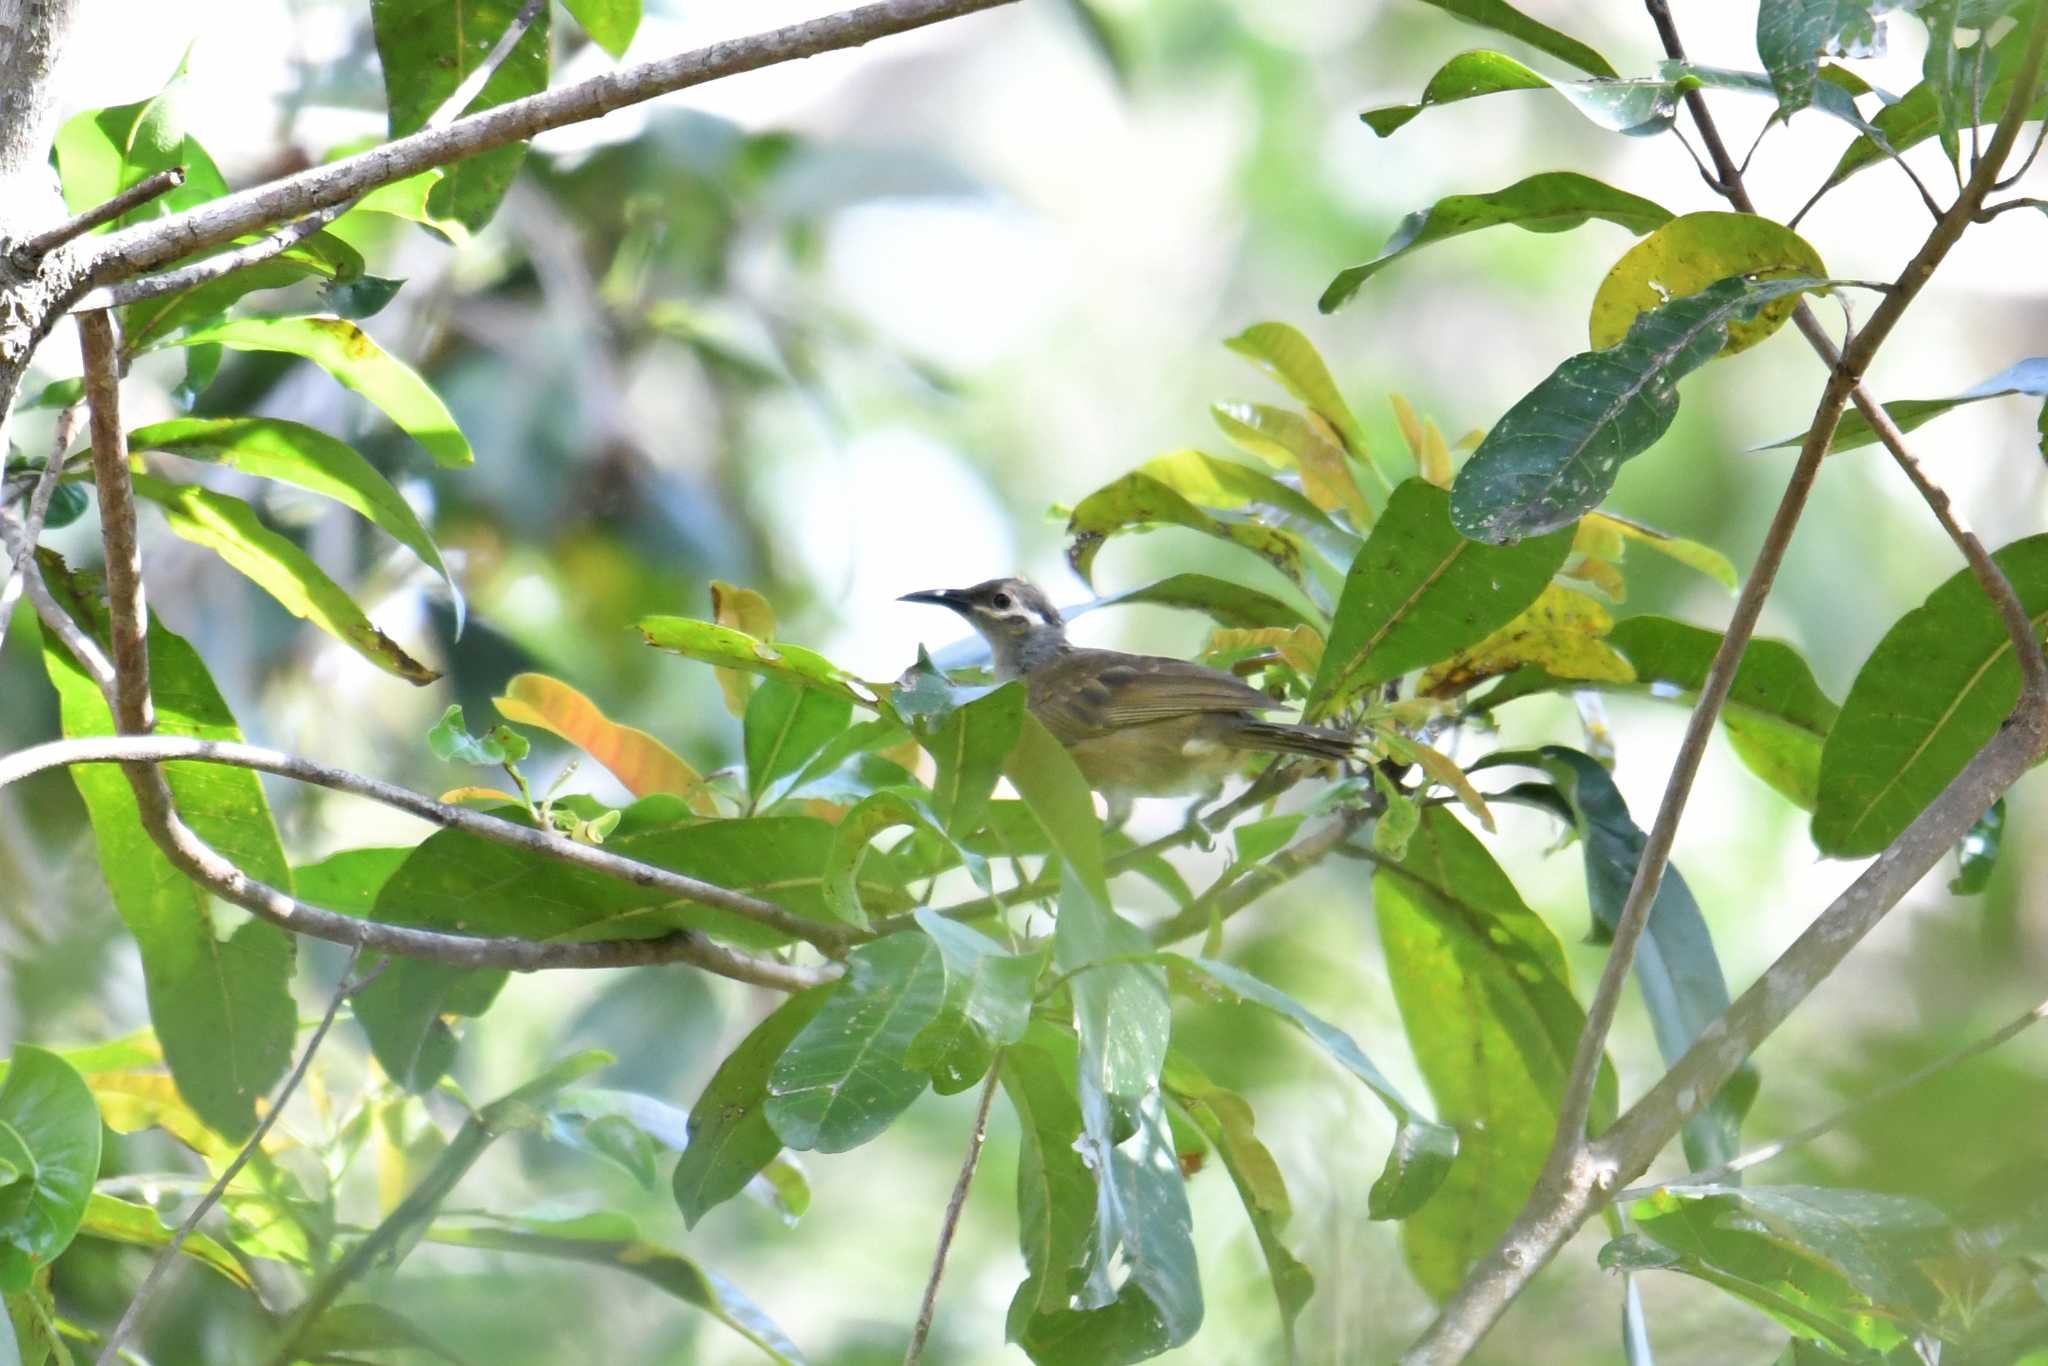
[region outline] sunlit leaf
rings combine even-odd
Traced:
[[[168,1244],[173,1231],[151,1206],[123,1200],[96,1191],[91,1194],[78,1227],[78,1235],[149,1248],[161,1248]],[[254,1279],[230,1251],[206,1233],[196,1229],[186,1234],[180,1245],[180,1252],[248,1291],[254,1291]]]
[[[714,621],[763,641],[773,640],[776,631],[776,616],[767,599],[755,590],[715,580],[709,586]],[[716,673],[729,710],[736,716],[744,716],[748,699],[755,684],[754,678],[746,671],[721,667]]]
[[[1125,604],[1148,604],[1204,612],[1223,627],[1248,629],[1302,624],[1308,619],[1300,608],[1238,583],[1197,573],[1183,573],[1104,597],[1088,605],[1087,610]]]
[[[1556,678],[1609,683],[1628,683],[1636,679],[1631,663],[1604,640],[1615,624],[1603,606],[1584,593],[1554,584],[1546,585],[1536,600],[1510,623],[1478,643],[1426,671],[1417,685],[1419,696],[1448,697],[1459,695],[1486,679],[1533,664]]]
[[[689,1114],[689,1145],[678,1160],[672,1179],[673,1196],[689,1227],[693,1228],[706,1212],[741,1192],[784,1147],[765,1114],[770,1074],[793,1039],[812,1019],[834,990],[829,985],[795,994],[775,1009],[721,1063]]]
[[[1891,6],[1891,0],[1768,0],[1759,6],[1755,32],[1756,47],[1777,92],[1780,115],[1788,116],[1812,101],[1822,53],[1863,57],[1882,51],[1883,25],[1874,14]]]
[[[642,17],[642,0],[564,0],[564,5],[594,41],[614,58],[621,58],[630,44]]]
[[[1686,214],[1662,225],[1623,255],[1602,281],[1592,305],[1589,327],[1591,345],[1597,350],[1609,348],[1626,339],[1638,318],[1672,300],[1697,293],[1735,275],[1758,279],[1788,276],[1819,278],[1828,274],[1817,252],[1793,231],[1771,220],[1753,214],[1709,211]],[[1751,320],[1729,321],[1723,355],[1733,355],[1767,338],[1787,320],[1799,302],[1795,293],[1764,305]]]
[[[878,700],[875,690],[808,648],[780,642],[772,644],[734,628],[709,622],[670,616],[649,616],[635,624],[649,645],[723,668],[777,677],[801,686],[848,698],[863,706],[873,708]]]
[[[1303,579],[1302,548],[1297,538],[1249,514],[1208,511],[1150,474],[1134,471],[1095,491],[1074,507],[1067,527],[1069,564],[1084,581],[1090,581],[1096,553],[1111,535],[1166,526],[1178,526],[1243,547],[1298,583]]]
[[[1476,50],[1456,55],[1431,76],[1417,102],[1364,111],[1360,118],[1380,137],[1388,137],[1429,107],[1476,97],[1519,90],[1552,89],[1567,99],[1588,119],[1606,130],[1642,137],[1664,132],[1674,123],[1679,96],[1670,80],[1648,78],[1553,81],[1516,60],[1498,52]]]
[[[1243,449],[1279,468],[1297,470],[1307,497],[1322,511],[1345,510],[1355,528],[1368,528],[1372,522],[1372,511],[1358,486],[1347,457],[1330,425],[1314,413],[1305,415],[1271,405],[1233,402],[1211,404],[1211,411],[1223,432]]]
[[[1318,308],[1328,314],[1345,305],[1369,278],[1401,256],[1440,241],[1485,228],[1512,225],[1531,232],[1552,233],[1573,229],[1597,217],[1639,235],[1669,223],[1672,214],[1657,204],[1574,172],[1549,172],[1533,175],[1491,194],[1445,196],[1429,208],[1407,214],[1373,259],[1340,272],[1322,294]],[[1420,463],[1420,425],[1409,441]],[[1414,414],[1403,420],[1404,433]]]
[[[148,99],[127,105],[82,111],[69,118],[57,132],[52,148],[68,210],[78,214],[104,203],[156,173],[176,167],[185,168],[184,184],[135,208],[95,231],[103,233],[191,208],[228,192],[225,180],[204,148],[187,133],[179,106],[188,74],[182,60],[162,91]]]
[[[1718,551],[1699,542],[1675,536],[1656,528],[1612,513],[1592,512],[1581,518],[1579,534],[1583,537],[1589,529],[1610,531],[1620,538],[1636,542],[1714,579],[1732,592],[1738,587],[1739,577],[1731,561]]]
[[[1293,326],[1282,322],[1267,322],[1253,325],[1226,342],[1226,346],[1261,367],[1289,393],[1330,426],[1349,453],[1371,464],[1362,427],[1344,400],[1324,361],[1306,336]]]
[[[494,706],[507,721],[546,730],[574,744],[606,767],[636,797],[667,793],[683,797],[699,815],[715,815],[716,807],[700,773],[649,733],[608,719],[592,700],[568,684],[539,673],[521,673],[506,681],[506,694],[493,699]]]
[[[1669,426],[1678,409],[1677,382],[1722,352],[1732,323],[1750,319],[1770,303],[1820,286],[1807,278],[1752,281],[1735,276],[1642,314],[1619,344],[1570,357],[1504,414],[1459,472],[1451,498],[1451,520],[1465,535],[1500,544],[1564,527],[1605,498],[1623,462],[1650,448]]]
[[[1429,782],[1447,787],[1488,832],[1496,829],[1491,813],[1485,801],[1455,761],[1439,750],[1394,730],[1375,730],[1375,738],[1396,759],[1421,766]]]
[[[852,703],[849,697],[801,686],[772,675],[762,680],[748,701],[743,723],[743,751],[747,766],[747,789],[750,800],[757,803],[774,782],[799,770],[850,723]]]

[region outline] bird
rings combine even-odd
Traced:
[[[1106,797],[1111,825],[1122,826],[1136,797],[1195,795],[1188,819],[1254,754],[1276,754],[1340,762],[1353,757],[1357,742],[1343,732],[1316,726],[1263,720],[1258,714],[1280,705],[1234,675],[1183,659],[1078,647],[1068,641],[1063,616],[1041,589],[1021,578],[1003,576],[960,589],[920,590],[899,600],[945,607],[962,617],[990,646],[997,682],[1023,679],[1029,712],[1067,749],[1089,786]]]

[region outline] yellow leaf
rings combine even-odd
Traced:
[[[1737,589],[1740,580],[1735,567],[1725,555],[1699,542],[1674,536],[1657,528],[1612,514],[1595,512],[1588,514],[1581,523],[1599,523],[1617,536],[1637,541],[1716,580],[1731,592]]]
[[[1319,671],[1325,640],[1312,627],[1302,625],[1291,628],[1273,627],[1249,629],[1221,628],[1213,631],[1203,653],[1211,656],[1232,654],[1247,650],[1271,651],[1297,672],[1312,678]]]
[[[764,596],[754,590],[719,581],[710,583],[713,619],[718,624],[734,628],[763,641],[774,639],[776,619],[772,608]],[[736,716],[743,716],[754,682],[753,675],[740,670],[718,669],[716,673],[729,710]]]
[[[1422,464],[1424,449],[1423,427],[1412,405],[1400,393],[1390,393],[1389,400],[1404,440],[1419,468]]]
[[[509,680],[507,694],[493,700],[506,721],[543,728],[574,744],[606,767],[636,797],[667,793],[683,797],[699,815],[716,815],[715,806],[700,774],[659,740],[639,729],[609,720],[591,699],[565,682],[537,673],[522,673]]]
[[[1487,804],[1461,768],[1447,755],[1397,731],[1377,731],[1376,735],[1383,746],[1397,759],[1420,765],[1430,782],[1448,787],[1489,832],[1495,831],[1495,824]]]
[[[1562,571],[1564,577],[1577,579],[1589,583],[1598,588],[1613,602],[1620,603],[1626,600],[1626,581],[1618,566],[1607,559],[1583,557]]]
[[[437,799],[444,804],[459,805],[471,803],[484,804],[522,804],[521,799],[501,790],[478,786],[464,786],[444,792]]]
[[[1596,512],[1582,518],[1574,531],[1573,550],[1583,555],[1612,562],[1619,562],[1625,555],[1626,545],[1623,535],[1612,523]]]
[[[1454,475],[1451,454],[1441,431],[1433,420],[1426,420],[1424,425],[1423,450],[1420,462],[1420,470],[1423,478],[1441,488],[1450,489]]]
[[[1354,526],[1362,530],[1370,527],[1374,520],[1372,511],[1356,481],[1350,460],[1344,453],[1343,438],[1331,424],[1318,413],[1312,410],[1306,414],[1308,427],[1323,439],[1320,443],[1312,443],[1301,452],[1300,466],[1304,490],[1318,506],[1328,510],[1341,506],[1348,514]]]
[[[1526,665],[1537,665],[1558,678],[1621,683],[1635,681],[1633,666],[1602,639],[1613,627],[1612,617],[1596,600],[1581,592],[1551,584],[1523,614],[1476,645],[1426,670],[1417,691],[1427,696],[1452,697],[1487,679]]]

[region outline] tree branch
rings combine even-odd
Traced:
[[[107,1336],[95,1366],[118,1366],[122,1342],[132,1333],[159,1282],[169,1273],[184,1242],[256,1152],[289,1099],[295,1093],[336,1018],[342,1002],[363,985],[350,977],[361,954],[359,949],[351,953],[326,1008],[293,1069],[274,1096],[243,1146],[182,1220],[158,1254],[113,1330]]]
[[[1837,424],[1871,359],[1969,224],[2011,151],[2039,80],[2048,15],[2038,11],[2013,92],[1983,158],[1861,331],[1838,354],[1811,309],[1802,304],[1794,316],[1803,334],[1833,366],[1794,470],[1695,706],[1618,924],[1568,1077],[1551,1155],[1524,1209],[1493,1251],[1479,1261],[1404,1360],[1413,1364],[1460,1361],[1585,1219],[1608,1201],[1617,1183],[1633,1177],[1866,932],[2048,745],[2048,697],[2028,689],[2008,726],[1812,927],[1599,1142],[1588,1145],[1584,1131],[1606,1040],[1704,750]],[[1732,205],[1754,213],[1741,177],[1698,91],[1685,97]],[[1645,2],[1672,59],[1685,56],[1665,0]],[[1985,582],[1995,601],[2012,590],[1986,557],[1995,579]],[[2023,648],[2039,652],[2029,627]],[[1986,773],[2002,777],[2001,785],[1986,788]]]
[[[132,276],[261,229],[352,200],[370,190],[426,170],[692,86],[757,69],[849,47],[1007,3],[1012,0],[882,0],[878,3],[609,72],[579,83],[499,105],[436,129],[426,129],[361,153],[203,204],[189,211],[132,227],[97,241],[88,271],[95,285]]]
[[[43,255],[184,184],[187,174],[184,166],[175,166],[149,176],[103,203],[27,239],[12,251],[14,265],[25,272],[32,271]]]
[[[946,1262],[983,1149],[993,1098],[999,1085],[1002,1054],[998,1051],[992,1063],[980,1097],[966,1152],[943,1218],[932,1266],[904,1360],[904,1366],[919,1366],[934,1318],[936,1301]]]

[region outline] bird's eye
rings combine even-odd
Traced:
[[[997,610],[1007,610],[1013,606],[1013,598],[1008,593],[998,592],[991,599],[991,603]]]

